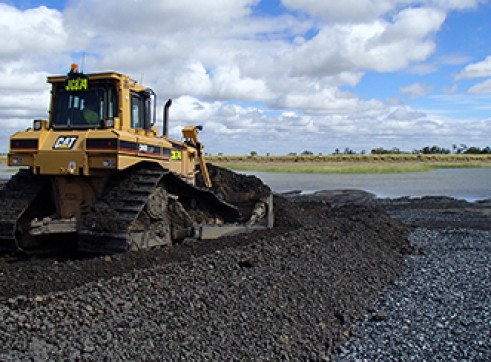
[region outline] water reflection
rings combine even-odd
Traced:
[[[448,196],[473,201],[479,199],[491,198],[491,168],[477,168],[475,169],[441,169],[429,172],[413,173],[381,174],[304,174],[266,173],[262,172],[248,173],[258,176],[276,192],[284,192],[294,190],[300,190],[307,193],[322,190],[349,189],[361,189],[375,194],[380,197],[397,197],[408,196],[412,197],[429,196]]]
[[[0,180],[7,180],[19,170],[18,166],[17,168],[9,167],[5,165],[0,165]]]
[[[447,196],[465,199],[470,201],[491,198],[491,168],[478,168],[474,169],[441,169],[429,172],[388,174],[310,174],[247,172],[260,178],[276,192],[285,192],[295,190],[300,190],[306,193],[314,192],[320,190],[353,189],[360,189],[373,193],[379,197],[397,197],[408,196],[412,197],[429,196]],[[0,179],[9,179],[17,170],[0,164]]]

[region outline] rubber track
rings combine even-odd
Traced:
[[[5,251],[15,251],[19,250],[15,235],[17,224],[25,211],[33,201],[46,184],[48,179],[40,176],[32,175],[30,171],[26,170],[21,170],[8,181],[0,191],[0,250]]]

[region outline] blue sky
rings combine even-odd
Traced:
[[[3,44],[0,57],[0,153],[8,149],[8,136],[16,130],[28,127],[34,118],[46,118],[50,91],[45,82],[46,75],[66,73],[71,62],[80,62],[83,53],[85,71],[117,70],[141,79],[158,93],[162,104],[169,96],[175,100],[171,109],[172,133],[178,139],[180,128],[189,123],[203,123],[202,139],[209,153],[246,154],[253,150],[261,154],[283,154],[307,150],[317,153],[329,153],[347,147],[358,151],[381,147],[410,150],[434,144],[449,148],[456,143],[483,147],[491,144],[491,4],[486,0],[347,0],[340,2],[309,0],[217,0],[213,2],[145,0],[0,1],[0,40]]]

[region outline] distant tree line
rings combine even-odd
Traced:
[[[411,152],[403,151],[396,147],[386,149],[382,147],[375,148],[370,151],[370,154],[374,155],[395,154],[491,154],[491,147],[487,146],[483,148],[472,146],[468,147],[464,144],[456,145],[458,144],[453,144],[451,150],[446,148],[435,145],[431,146],[426,146],[420,149],[413,149]],[[343,150],[336,148],[332,154],[335,155],[354,155],[358,153],[348,147]],[[314,152],[309,150],[305,150],[299,154],[305,156],[314,155]],[[256,151],[251,151],[249,156],[255,157],[260,154]],[[297,156],[298,153],[292,152],[287,155],[290,156]],[[364,155],[368,152],[361,150],[358,154]],[[223,155],[223,153],[218,153],[219,157]],[[265,155],[270,157],[270,152]],[[317,155],[322,156],[322,152]]]
[[[455,145],[452,146],[452,150],[435,145],[431,146],[426,146],[420,149],[414,149],[410,152],[413,154],[452,154],[450,153],[459,154],[491,154],[491,147],[487,146],[483,148],[477,147],[467,147],[464,143],[459,146]],[[401,151],[395,147],[391,149],[385,149],[381,147],[370,150],[372,154],[399,154],[410,153],[408,152]]]
[[[372,149],[370,153],[373,154],[401,154],[405,152],[400,151],[399,148],[395,147],[391,149],[385,149],[381,147],[377,147],[379,148]]]
[[[415,154],[450,154],[451,150],[435,145],[432,146],[426,146],[420,149],[414,149],[410,152],[402,151],[396,147],[389,149],[385,149],[381,147],[377,148],[371,150],[371,154],[377,154],[375,155],[384,154],[410,154],[408,153]]]
[[[454,153],[459,154],[491,154],[491,150],[490,146],[487,146],[481,149],[482,148],[472,146],[468,148],[465,144],[461,144],[459,145],[453,144],[452,147]]]

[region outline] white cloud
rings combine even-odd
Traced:
[[[411,85],[403,87],[400,90],[405,96],[409,98],[413,98],[422,97],[427,95],[432,91],[432,87],[428,85],[420,83],[416,83]]]
[[[386,117],[387,120],[408,121],[413,121],[415,120],[420,121],[420,120],[425,118],[426,114],[419,112],[413,111],[404,106],[400,106],[396,108]]]
[[[0,2],[0,123],[2,131],[1,147],[3,152],[8,144],[5,135],[31,126],[33,118],[48,118],[49,95],[49,87],[46,83],[46,78],[49,69],[56,69],[61,59],[66,60],[64,53],[69,47],[69,37],[64,26],[63,14],[56,10],[49,9],[44,6],[26,10],[21,10]]]
[[[485,81],[477,84],[469,88],[467,92],[470,94],[491,94],[491,79],[489,79]]]
[[[289,152],[298,152],[298,140],[316,152],[332,152],[335,147],[341,148],[348,147],[359,150],[364,149],[369,150],[378,146],[393,147],[396,143],[401,149],[410,150],[415,147],[422,147],[431,140],[435,140],[432,145],[443,139],[443,135],[448,137],[447,143],[452,139],[454,143],[464,138],[476,137],[475,128],[482,132],[491,129],[491,122],[466,122],[467,125],[471,124],[473,129],[462,129],[462,121],[457,120],[449,122],[402,105],[377,104],[378,111],[374,105],[361,104],[355,118],[352,113],[341,113],[300,115],[296,112],[284,112],[271,116],[266,115],[261,109],[228,104],[220,102],[207,103],[191,97],[176,100],[176,108],[171,108],[171,119],[174,134],[178,136],[181,126],[192,121],[205,125],[201,137],[207,148],[207,152],[214,153],[224,152],[238,154],[246,154],[253,150],[262,153],[285,154]],[[251,143],[243,140],[248,137],[253,137],[255,141]]]
[[[30,62],[19,60],[3,63],[5,64],[0,64],[0,91],[4,90],[6,91],[17,90],[21,91],[46,90],[47,88],[46,84],[45,84],[47,73],[42,71],[32,71],[33,66]]]
[[[22,11],[8,5],[0,3],[0,39],[1,43],[0,50],[0,55],[4,61],[7,59],[14,60],[25,54],[27,49],[30,53],[45,54],[64,48],[67,41],[67,36],[63,26],[63,18],[60,12],[42,6],[38,8]]]
[[[377,0],[353,0],[335,1],[301,0],[282,0],[283,4],[290,8],[303,11],[315,17],[317,17],[325,21],[339,21],[358,22],[371,21],[384,14],[395,7],[398,3],[405,1]]]
[[[366,72],[377,73],[408,71],[428,74],[444,64],[462,64],[462,56],[447,56],[448,60],[430,58],[436,50],[435,36],[442,28],[448,11],[470,9],[479,4],[479,0],[349,0],[343,1],[283,0],[283,4],[293,11],[274,17],[255,17],[253,11],[259,0],[212,0],[208,1],[134,0],[71,0],[63,13],[43,7],[24,11],[0,3],[0,39],[5,46],[0,49],[0,123],[7,128],[31,123],[32,118],[45,117],[48,104],[48,87],[44,77],[49,73],[64,73],[71,62],[78,62],[85,53],[85,71],[117,70],[126,73],[156,90],[160,99],[174,98],[174,105],[171,109],[171,133],[179,138],[182,125],[201,122],[206,127],[202,136],[210,148],[220,152],[249,152],[251,147],[274,153],[296,152],[299,139],[322,152],[326,152],[326,144],[341,147],[395,146],[376,142],[402,142],[438,136],[438,128],[450,134],[460,128],[426,112],[412,109],[394,97],[385,100],[358,96],[356,87],[362,83]],[[467,66],[457,77],[463,79],[488,76],[489,56],[485,61]],[[400,90],[408,97],[424,96],[432,89],[418,82]],[[487,93],[488,83],[484,82],[470,89],[469,93]]]
[[[214,85],[214,94],[217,99],[240,99],[244,101],[264,101],[269,99],[270,97],[269,91],[263,79],[254,79],[249,77],[245,77],[240,74],[240,69],[235,66],[226,66],[217,68],[213,75]]]
[[[443,9],[448,10],[465,10],[474,9],[480,4],[486,3],[487,0],[430,0],[426,2],[430,5],[436,6]]]
[[[457,84],[453,84],[452,86],[447,88],[443,88],[442,91],[445,94],[456,94],[458,91],[458,86]]]
[[[465,79],[478,78],[487,77],[491,76],[491,55],[486,57],[483,61],[467,65],[460,73],[455,76],[457,80]]]
[[[251,9],[258,1],[237,1],[217,0],[206,4],[194,3],[190,12],[187,2],[146,1],[143,11],[139,2],[129,1],[125,7],[117,6],[115,0],[105,1],[102,5],[99,1],[73,2],[65,15],[71,29],[91,29],[84,34],[93,51],[86,57],[86,68],[97,70],[115,69],[132,74],[138,79],[142,77],[160,93],[173,97],[185,94],[210,99],[249,101],[261,101],[273,106],[290,107],[300,104],[306,109],[328,112],[350,102],[342,92],[336,92],[335,87],[358,85],[366,70],[389,71],[401,69],[412,62],[424,60],[435,49],[431,36],[441,25],[445,15],[434,9],[407,9],[394,13],[392,21],[375,19],[369,23],[332,26],[322,25],[314,39],[303,38],[303,34],[314,25],[312,21],[285,16],[258,19],[251,17]],[[395,7],[392,1],[387,1],[383,4],[367,1],[367,6],[374,8],[377,15]],[[302,42],[290,42],[294,37],[302,37]],[[331,91],[335,98],[325,98]],[[111,23],[117,20],[123,27]]]
[[[459,73],[455,77],[456,80],[472,79],[481,78],[487,78],[491,77],[491,55],[486,57],[483,61],[475,63],[469,64]],[[470,94],[491,94],[491,79],[487,79],[468,88],[467,93]]]
[[[445,13],[441,11],[430,8],[410,8],[402,10],[395,15],[392,24],[387,25],[377,42],[384,43],[391,43],[399,41],[405,37],[409,37],[415,39],[424,39],[439,29],[445,19]]]
[[[24,117],[32,119],[35,118],[47,118],[47,107],[49,99],[49,93],[47,92],[43,93],[25,92],[13,95],[2,92],[2,95],[0,99],[0,117]]]
[[[141,35],[145,36],[151,34],[173,34],[209,28],[211,32],[216,31],[221,28],[224,24],[229,25],[235,20],[240,19],[250,14],[252,6],[256,4],[259,0],[212,0],[204,2],[191,0],[171,1],[148,0],[144,1],[127,0],[123,3],[119,0],[106,0],[102,2],[97,0],[71,1],[65,15],[73,21],[73,26],[90,23],[92,27],[82,27],[88,36],[92,36],[102,30],[108,30],[119,33],[124,33],[131,37]]]
[[[292,67],[292,74],[296,76],[305,75],[324,75],[337,74],[341,72],[353,72],[359,70],[373,70],[381,72],[395,71],[404,68],[412,62],[423,61],[434,51],[435,45],[432,36],[441,26],[446,16],[439,10],[420,8],[403,10],[395,15],[392,22],[377,20],[373,22],[360,24],[326,26],[319,30],[318,35],[309,42],[295,49],[290,56],[290,63]]]
[[[446,11],[453,10],[460,10],[475,9],[480,3],[484,3],[487,0],[353,0],[335,1],[301,0],[281,0],[286,7],[296,10],[304,12],[316,18],[329,22],[362,23],[367,22],[371,22],[383,16],[397,11],[404,6],[416,8],[420,8],[427,7]]]
[[[186,65],[184,72],[175,75],[174,82],[176,86],[176,92],[182,94],[188,94],[190,93],[199,96],[205,95],[209,94],[211,90],[212,84],[210,77],[207,71],[203,65],[198,61]]]

